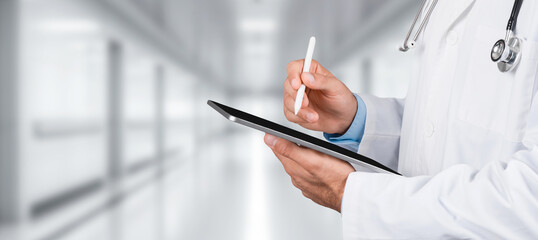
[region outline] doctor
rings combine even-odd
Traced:
[[[415,42],[409,39],[402,50],[416,46],[409,54],[417,54],[420,64],[410,84],[406,99],[386,99],[364,94],[355,95],[334,76],[317,62],[313,62],[310,73],[301,73],[303,60],[292,62],[287,66],[288,76],[284,84],[284,113],[289,120],[309,129],[323,131],[328,140],[351,148],[396,170],[405,176],[356,171],[350,164],[270,135],[265,135],[265,142],[280,160],[295,186],[314,202],[341,212],[345,239],[428,239],[451,238],[492,239],[534,239],[538,237],[538,47],[538,0],[523,0],[512,36],[518,36],[521,53],[510,70],[493,60],[492,47],[497,40],[506,37],[506,25],[516,1],[502,0],[428,0],[417,22],[426,22]],[[310,89],[297,116],[293,114],[295,94],[302,82]],[[503,54],[503,60],[510,63],[509,55]]]

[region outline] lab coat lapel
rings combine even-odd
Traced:
[[[450,6],[446,9],[437,9],[440,11],[447,11],[442,13],[438,12],[433,14],[437,14],[444,15],[445,20],[444,21],[443,20],[439,29],[443,29],[447,31],[451,29],[458,21],[467,10],[473,5],[476,0],[438,0],[441,1],[446,1],[450,2],[445,5]]]

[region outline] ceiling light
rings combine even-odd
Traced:
[[[65,20],[59,20],[43,22],[38,26],[41,30],[49,32],[60,32],[65,33],[63,32],[76,33],[91,33],[96,32],[100,30],[100,26],[96,22],[89,20],[71,20],[67,19]]]
[[[274,20],[272,19],[246,19],[241,21],[239,26],[241,31],[246,32],[262,32],[266,33],[268,32],[272,32],[276,30],[276,24]]]

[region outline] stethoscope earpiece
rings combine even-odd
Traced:
[[[404,52],[406,52],[411,49],[415,48],[416,44],[416,42],[414,41],[412,41],[408,43],[398,47],[399,51]]]

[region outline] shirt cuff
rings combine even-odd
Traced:
[[[352,123],[347,131],[343,135],[339,134],[335,134],[323,133],[324,136],[328,141],[355,152],[358,152],[359,145],[362,140],[364,134],[367,110],[364,102],[360,96],[356,94],[353,94],[357,100],[357,111]]]

